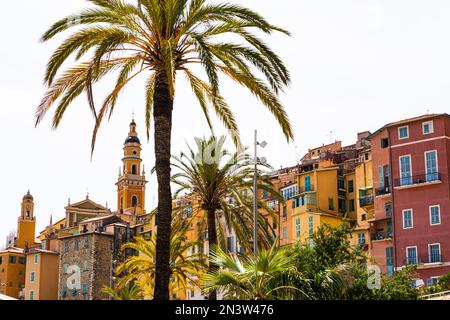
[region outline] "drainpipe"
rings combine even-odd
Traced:
[[[391,149],[392,150],[391,132],[389,126],[387,129],[388,132],[389,146],[388,150],[389,154],[389,160],[390,164],[389,168],[390,176],[390,184],[392,200],[391,202],[392,204],[392,213],[391,217],[392,221],[392,229],[393,237],[392,235],[393,243],[393,253],[394,257],[393,266],[393,276],[394,274],[395,276],[397,264],[398,266],[397,259],[396,237],[395,226],[395,217],[394,188],[393,165]]]

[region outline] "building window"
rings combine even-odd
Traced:
[[[381,148],[388,148],[389,146],[389,142],[388,138],[382,138],[380,141]]]
[[[365,214],[361,214],[361,221],[366,221],[367,219],[367,215]]]
[[[349,210],[350,212],[354,212],[355,210],[355,201],[356,200],[353,199],[349,200]]]
[[[68,290],[67,286],[64,286],[62,290],[62,296],[65,297],[67,296],[67,292]]]
[[[89,248],[89,238],[87,237],[86,236],[83,243],[83,247],[86,249]]]
[[[13,281],[9,281],[9,287],[13,287]]]
[[[313,248],[314,246],[314,240],[313,239],[309,239],[308,242],[310,248]]]
[[[132,207],[137,207],[138,201],[136,196],[133,196],[132,199]]]
[[[440,207],[439,205],[429,206],[430,218],[430,224],[433,225],[438,225],[441,223],[440,212]]]
[[[132,174],[135,175],[137,174],[137,169],[136,165],[132,165]]]
[[[309,236],[311,237],[313,235],[314,229],[313,230],[314,226],[313,217],[311,216],[309,217],[308,218],[308,228]]]
[[[334,210],[334,202],[333,198],[329,198],[328,201],[329,206],[329,210]]]
[[[338,179],[338,188],[344,190],[345,190],[345,180],[341,179]]]
[[[425,152],[425,156],[426,176],[426,182],[430,182],[438,180],[438,168],[437,151],[428,151],[430,152]]]
[[[68,264],[64,264],[63,267],[63,273],[66,274],[67,274],[68,270]]]
[[[413,213],[412,209],[406,209],[402,211],[403,215],[403,228],[406,229],[413,228]]]
[[[79,242],[77,238],[74,242],[74,251],[78,251],[79,249]]]
[[[423,134],[426,135],[426,134],[430,134],[434,132],[433,123],[433,121],[430,121],[422,123]]]
[[[436,263],[441,262],[441,250],[439,242],[434,244],[430,244],[428,249],[429,251],[429,263]]]
[[[296,218],[296,236],[297,238],[300,237],[301,231],[301,220],[300,218]]]
[[[285,227],[283,227],[282,234],[282,238],[285,239],[287,238],[287,228]]]
[[[400,185],[402,186],[407,185],[411,185],[412,183],[412,177],[411,170],[412,172],[411,165],[411,156],[409,155],[404,155],[406,156],[402,156],[399,158],[400,164]]]
[[[353,180],[349,180],[348,183],[348,192],[350,193],[354,192],[354,182]]]
[[[3,257],[1,255],[0,258],[0,266],[2,263]]]
[[[360,245],[364,245],[366,242],[366,238],[364,233],[358,233],[358,244]]]
[[[405,139],[409,137],[409,130],[408,126],[402,126],[404,127],[399,127],[398,130],[399,139]]]
[[[69,252],[69,243],[67,240],[64,244],[64,252],[67,253]]]
[[[19,257],[18,259],[18,263],[21,264],[25,264],[26,262],[26,261],[25,257]]]
[[[406,264],[408,265],[412,265],[417,264],[417,247],[413,246],[415,247],[407,247],[406,250]]]
[[[35,280],[35,272],[31,272],[30,277],[30,282],[34,282]]]
[[[427,279],[427,286],[434,286],[438,284],[438,281],[439,277],[433,276],[435,277],[431,277]]]
[[[88,262],[89,261],[85,260],[83,262],[83,271],[87,271],[88,269]]]
[[[288,187],[287,187],[281,190],[281,195],[283,196],[284,200],[287,200],[293,198],[298,193],[298,189],[297,185],[293,185]]]
[[[82,294],[85,295],[88,293],[88,284],[84,283],[82,285]]]
[[[227,248],[229,252],[235,252],[235,245],[234,236],[229,236],[227,239]]]
[[[34,300],[34,291],[30,291],[29,294],[29,300]]]
[[[267,190],[262,190],[262,198],[265,199],[268,197],[268,193]]]
[[[392,216],[392,204],[391,202],[387,202],[386,204],[385,202],[385,214],[387,218],[391,218]]]
[[[9,263],[12,264],[16,264],[17,261],[17,257],[15,256],[9,256]]]
[[[311,178],[310,176],[306,176],[305,179],[305,192],[307,192],[312,191],[311,182]]]
[[[34,263],[37,264],[38,262],[38,256],[36,253],[34,256]]]
[[[283,207],[283,218],[286,218],[287,216],[287,207],[285,204]]]

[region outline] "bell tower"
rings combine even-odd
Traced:
[[[17,238],[15,246],[19,248],[25,248],[34,245],[35,235],[35,227],[36,221],[34,215],[34,201],[33,197],[29,190],[26,195],[23,197],[21,205],[21,212],[20,216],[18,220],[18,225]]]
[[[119,175],[117,184],[118,200],[117,204],[118,211],[121,211],[134,208],[137,212],[145,211],[145,190],[146,186],[145,171],[142,166],[141,151],[141,144],[137,134],[134,118],[130,124],[130,130],[124,144],[123,150],[125,155],[122,159],[123,166],[119,170]]]

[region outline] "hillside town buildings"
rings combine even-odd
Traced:
[[[433,285],[439,276],[450,272],[450,116],[446,114],[428,114],[388,124],[372,133],[367,131],[358,133],[354,144],[344,145],[339,141],[312,148],[293,166],[276,170],[263,177],[270,180],[275,188],[283,197],[283,202],[263,190],[258,190],[258,197],[276,212],[276,218],[269,217],[261,208],[259,213],[265,216],[280,247],[298,243],[313,246],[311,235],[324,224],[335,226],[345,223],[354,227],[351,245],[360,248],[369,257],[369,264],[378,265],[385,276],[389,276],[408,265],[417,265],[417,285]],[[50,219],[49,225],[35,237],[34,199],[29,191],[23,198],[16,232],[8,237],[6,247],[0,251],[0,293],[14,298],[30,300],[85,300],[108,299],[101,288],[114,285],[114,269],[128,257],[139,253],[120,250],[123,244],[140,235],[149,241],[157,229],[157,216],[148,211],[145,205],[146,177],[141,157],[141,145],[136,129],[136,123],[132,120],[128,135],[124,143],[122,163],[117,180],[117,205],[115,210],[99,204],[88,197],[78,202],[68,203],[60,220],[54,222]],[[204,247],[194,249],[209,252],[203,212],[196,198],[188,195],[174,200],[174,210],[184,210],[186,218],[193,217],[187,239],[205,238]],[[231,254],[247,254],[237,240],[233,230],[226,230],[226,247]],[[205,293],[199,288],[189,288],[173,294],[172,299],[205,299]],[[73,284],[73,273],[80,274],[79,283]]]

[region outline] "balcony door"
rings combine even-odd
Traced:
[[[401,156],[400,159],[400,184],[401,186],[406,185],[411,185],[412,183],[411,162],[411,158],[410,154],[405,156]]]
[[[310,176],[306,176],[305,179],[305,191],[307,192],[311,191],[311,178]]]
[[[429,182],[438,180],[438,169],[437,156],[437,152],[435,151],[425,152],[426,177],[426,181]]]

